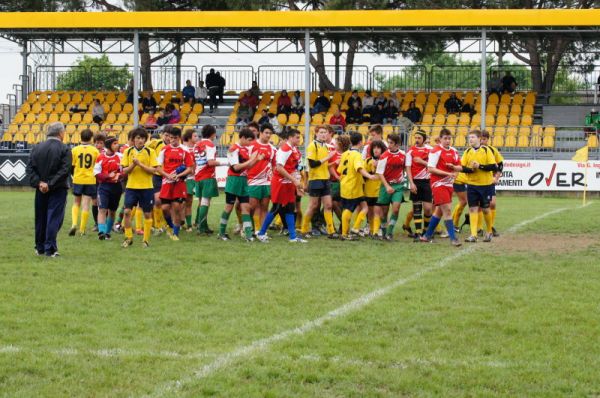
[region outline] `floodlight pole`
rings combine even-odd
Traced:
[[[176,42],[176,49],[175,53],[176,61],[176,89],[178,92],[181,91],[181,63],[182,57],[181,44],[181,40],[178,38]]]
[[[21,104],[25,103],[28,93],[28,72],[27,68],[28,58],[28,43],[27,39],[23,39],[22,58],[22,85],[21,90],[22,88],[22,93]]]
[[[307,147],[309,143],[310,133],[310,89],[311,91],[310,82],[310,34],[308,28],[305,32],[305,43],[304,47],[305,53],[305,91],[304,95],[305,99],[305,120],[304,124],[305,128],[304,135],[304,148],[308,148]],[[305,152],[306,155],[306,149]]]
[[[481,128],[482,132],[486,126],[485,118],[486,114],[486,94],[487,90],[486,87],[487,79],[486,68],[486,58],[487,54],[486,49],[486,29],[482,27],[481,44],[481,85],[480,104],[481,108],[480,112]]]
[[[138,127],[139,123],[139,116],[138,112],[139,96],[138,90],[139,84],[139,33],[136,29],[134,32],[134,55],[133,66],[134,70],[133,75],[133,121],[134,127]]]

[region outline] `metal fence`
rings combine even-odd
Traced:
[[[221,75],[225,79],[226,85],[225,83],[226,90],[240,91],[249,89],[251,87],[252,81],[256,80],[255,72],[253,67],[248,65],[229,66],[225,65],[210,65],[208,66],[202,66],[198,79],[205,81],[208,74],[212,68]]]

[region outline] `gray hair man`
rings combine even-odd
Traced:
[[[31,186],[36,189],[35,196],[35,255],[58,256],[57,236],[63,222],[69,185],[68,180],[71,168],[72,161],[70,149],[62,142],[65,135],[65,126],[59,122],[49,124],[47,131],[47,140],[33,147],[27,167],[27,173]]]

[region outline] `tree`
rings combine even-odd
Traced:
[[[57,90],[124,90],[132,77],[132,75],[127,66],[121,67],[114,67],[106,55],[102,55],[101,57],[97,58],[85,56],[74,64],[72,69],[57,78]]]

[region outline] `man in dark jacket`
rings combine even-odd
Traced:
[[[72,163],[71,152],[67,146],[62,143],[65,133],[65,127],[61,122],[49,124],[47,134],[47,140],[37,145],[32,149],[27,167],[27,173],[31,186],[36,189],[35,198],[35,255],[45,255],[51,257],[58,257],[57,236],[63,222],[69,185],[68,180]]]
[[[210,108],[209,112],[213,112],[213,108],[217,109],[217,98],[219,94],[220,90],[221,81],[219,76],[215,72],[214,68],[211,68],[209,74],[207,74],[205,80],[206,86],[208,90],[209,96],[209,104]]]

